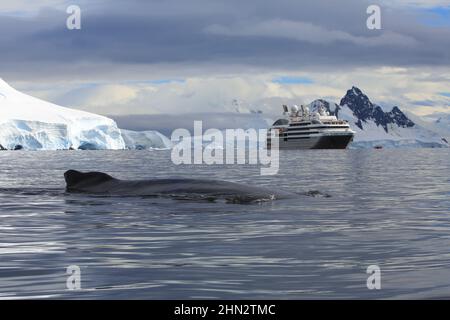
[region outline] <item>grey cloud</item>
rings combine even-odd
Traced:
[[[358,45],[368,46],[370,47],[387,45],[408,47],[420,44],[412,37],[388,31],[380,35],[367,37],[359,36],[355,36],[340,30],[328,30],[322,27],[309,23],[277,19],[250,24],[247,23],[230,26],[212,25],[205,28],[205,32],[216,35],[244,37],[248,37],[253,36],[270,38],[270,37],[291,39],[316,44],[330,44],[341,41],[348,42]]]
[[[311,1],[281,0],[277,1],[197,0],[185,1],[181,0],[147,1],[131,0],[82,2],[82,31],[70,31],[65,28],[66,12],[46,9],[36,16],[27,18],[2,17],[0,24],[1,76],[14,79],[39,75],[44,78],[56,75],[68,80],[86,75],[104,74],[106,79],[114,70],[129,70],[125,77],[132,78],[140,72],[152,77],[148,70],[149,66],[176,65],[179,70],[206,66],[210,71],[240,65],[239,70],[252,69],[268,69],[285,70],[315,68],[343,69],[364,66],[385,66],[450,65],[450,53],[443,48],[450,47],[450,30],[431,28],[420,24],[412,13],[407,13],[396,7],[389,10],[383,10],[383,31],[369,31],[366,27],[366,9],[369,2],[358,0],[334,1],[321,0]]]

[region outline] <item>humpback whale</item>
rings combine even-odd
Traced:
[[[243,184],[219,180],[197,179],[162,179],[140,180],[123,180],[117,179],[103,172],[87,172],[85,173],[74,170],[70,170],[64,173],[66,184],[66,191],[70,193],[85,193],[99,195],[122,196],[168,196],[183,199],[201,199],[213,201],[218,199],[222,199],[228,202],[235,203],[246,203],[298,197],[298,194],[287,192],[277,189],[276,191],[261,187],[250,186]]]

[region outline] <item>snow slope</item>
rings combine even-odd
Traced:
[[[354,140],[350,146],[352,148],[371,148],[375,146],[382,146],[386,148],[411,147],[449,147],[448,143],[443,139],[443,136],[424,126],[414,122],[409,118],[396,106],[387,112],[377,105],[371,102],[369,98],[359,89],[353,86],[342,99],[339,105],[335,103],[322,100],[316,100],[309,105],[312,111],[322,105],[331,113],[342,119],[347,120],[352,129],[356,132]]]
[[[120,131],[112,119],[94,114],[62,107],[24,94],[16,90],[0,78],[0,144],[3,148],[10,149],[42,150],[75,149],[125,149],[125,144]]]
[[[450,143],[450,114],[440,113],[436,113],[425,116],[419,120],[417,120],[418,117],[414,115],[410,116],[413,120],[419,122],[419,124],[432,131],[433,131],[442,136]]]

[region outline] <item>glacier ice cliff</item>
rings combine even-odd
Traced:
[[[150,130],[146,131],[133,131],[121,129],[122,135],[127,149],[136,150],[166,149],[172,148],[172,141],[162,134],[157,131]]]
[[[67,108],[32,97],[16,90],[0,78],[0,144],[3,149],[16,150],[20,149],[29,150],[89,149],[122,149],[126,147],[120,130],[112,119],[87,112]]]

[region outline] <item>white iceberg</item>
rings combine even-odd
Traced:
[[[151,131],[153,130],[145,131],[133,131],[121,129],[122,135],[127,149],[136,150],[162,149],[168,149],[172,148],[172,142],[165,136],[157,131]]]
[[[112,119],[91,113],[67,108],[32,97],[16,90],[0,78],[0,148],[9,149],[42,150],[77,149],[125,149],[125,144],[120,130]]]

